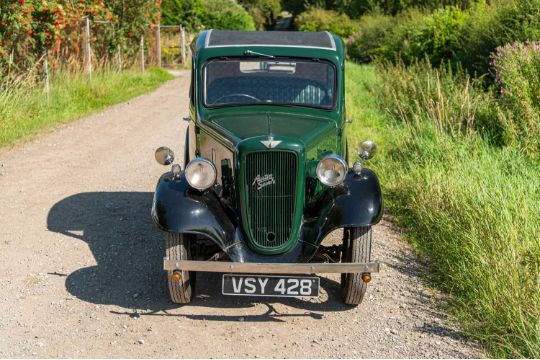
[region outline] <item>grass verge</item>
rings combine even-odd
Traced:
[[[380,175],[387,206],[398,223],[407,229],[406,235],[420,254],[425,256],[432,270],[430,277],[434,285],[451,295],[451,312],[461,323],[466,334],[481,341],[490,355],[497,357],[540,357],[540,197],[540,163],[514,149],[493,147],[473,133],[455,137],[436,130],[437,123],[419,122],[413,126],[406,126],[396,118],[381,110],[377,92],[381,90],[380,80],[373,67],[364,67],[349,63],[347,71],[348,116],[354,120],[349,133],[350,144],[371,137],[378,142],[380,151],[369,165]]]
[[[51,84],[50,102],[42,88],[23,83],[15,84],[0,90],[0,147],[12,144],[18,140],[29,137],[53,125],[66,123],[145,93],[154,89],[173,77],[165,71],[157,68],[143,73],[133,71],[111,72],[102,72],[95,74],[93,79],[90,83],[85,75],[73,75],[61,74],[54,77]]]

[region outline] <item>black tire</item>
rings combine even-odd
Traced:
[[[372,231],[371,226],[347,228],[344,231],[344,236],[341,262],[369,262],[371,253]],[[356,273],[354,274],[341,274],[341,293],[342,299],[345,304],[354,306],[359,305],[362,301],[368,285],[362,279],[362,273]]]
[[[173,271],[167,270],[167,276],[168,286],[171,302],[179,304],[186,304],[191,302],[194,291],[194,281],[195,273],[188,271],[181,271],[181,281],[172,281]],[[174,233],[167,233],[165,240],[165,248],[166,256],[171,260],[188,260],[191,258],[190,253],[190,242],[191,238],[189,235]]]

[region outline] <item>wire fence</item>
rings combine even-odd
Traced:
[[[96,71],[118,71],[130,69],[145,71],[150,67],[165,67],[172,68],[188,66],[190,55],[189,44],[195,35],[187,33],[181,25],[147,25],[139,38],[131,35],[122,37],[122,41],[118,41],[116,25],[107,21],[92,21],[86,16],[66,30],[63,43],[52,50],[46,50],[41,54],[33,54],[38,56],[37,60],[31,61],[16,53],[12,53],[10,61],[14,68],[23,69],[28,74],[42,80],[45,91],[50,98],[51,90],[51,78],[57,73],[85,73],[90,81]]]
[[[81,47],[83,56],[77,60],[83,64],[84,70],[91,76],[94,68],[101,67],[105,64],[120,69],[138,67],[144,72],[148,66],[167,67],[185,66],[188,62],[189,50],[188,44],[192,37],[181,25],[162,25],[148,26],[148,30],[140,36],[138,43],[118,44],[112,48],[110,43],[96,41],[99,34],[107,39],[107,31],[114,31],[111,24],[107,22],[93,22],[86,18],[83,23],[81,31],[83,35]]]

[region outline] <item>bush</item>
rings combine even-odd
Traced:
[[[240,0],[239,2],[249,13],[252,17],[256,25],[257,30],[261,31],[267,29],[271,29],[275,24],[276,20],[280,14],[282,9],[280,0]]]
[[[351,18],[356,19],[368,13],[375,11],[379,11],[384,14],[389,15],[395,15],[413,9],[418,9],[431,10],[447,6],[457,6],[461,8],[467,8],[474,0],[382,0],[282,0],[283,8],[288,11],[294,14],[298,14],[312,7],[318,7],[330,10],[334,10],[346,14]]]
[[[399,58],[407,63],[426,57],[436,66],[449,60],[455,67],[459,64],[472,75],[484,75],[489,73],[489,58],[496,48],[509,43],[540,39],[540,0],[494,0],[490,2],[479,1],[466,10],[456,7],[448,7],[437,10],[429,15],[423,16],[417,11],[399,14],[392,18],[376,14],[363,16],[360,20],[359,30],[350,45],[349,52],[353,60],[365,62],[375,56],[394,61]],[[486,84],[490,83],[494,78],[487,76]]]
[[[403,12],[394,17],[376,12],[363,16],[359,21],[358,30],[354,35],[348,46],[348,53],[351,59],[355,61],[364,63],[369,62],[374,58],[381,58],[393,61],[400,58],[409,45],[407,38],[409,32],[413,29],[422,27],[425,21],[426,15],[422,12],[416,9],[412,9]]]
[[[504,121],[503,137],[506,144],[519,148],[531,154],[540,154],[540,41],[530,43],[514,43],[498,48],[492,58],[492,65],[496,78],[502,109],[500,116]]]
[[[357,28],[357,24],[353,21],[345,14],[340,14],[334,11],[313,7],[299,15],[295,20],[295,24],[298,30],[305,31],[329,31],[343,38],[347,38],[355,32]]]
[[[205,10],[202,22],[207,29],[247,30],[255,30],[255,24],[253,19],[245,9],[234,0],[204,0]]]
[[[202,19],[204,15],[205,8],[202,0],[164,0],[162,4],[163,16],[163,24],[168,25],[182,25],[188,32],[198,32],[202,27]]]
[[[447,7],[435,11],[432,15],[425,17],[423,23],[416,27],[410,27],[407,32],[404,42],[403,56],[410,61],[414,59],[420,59],[427,57],[433,65],[438,66],[444,61],[455,58],[459,47],[459,40],[462,28],[467,18],[467,12],[457,7]]]
[[[393,61],[399,59],[407,63],[413,62],[427,57],[435,66],[454,57],[459,48],[461,30],[467,18],[467,12],[457,7],[447,7],[437,10],[431,14],[426,14],[418,10],[409,10],[393,17],[376,13],[363,16],[359,22],[359,29],[349,47],[349,53],[352,59],[361,62],[367,62],[374,58],[382,58]]]
[[[540,0],[497,0],[487,4],[481,1],[470,10],[470,15],[464,25],[460,38],[460,48],[453,61],[459,62],[473,74],[485,74],[489,72],[489,56],[498,47],[509,43],[540,39]]]
[[[204,28],[211,29],[250,30],[255,30],[255,25],[253,19],[243,7],[234,0],[164,0],[162,5],[163,7],[163,23],[170,25],[183,25],[189,32],[198,32]]]
[[[374,57],[389,57],[388,53],[396,53],[394,44],[391,43],[390,39],[395,30],[395,21],[393,17],[386,15],[374,14],[363,16],[359,22],[358,31],[354,36],[352,41],[348,44],[348,56],[355,61],[362,63],[370,62]]]

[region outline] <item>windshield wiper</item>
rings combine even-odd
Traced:
[[[246,50],[244,53],[244,55],[250,56],[251,55],[259,56],[263,57],[272,58],[272,59],[276,57],[275,56],[261,53],[255,52],[250,50]]]

